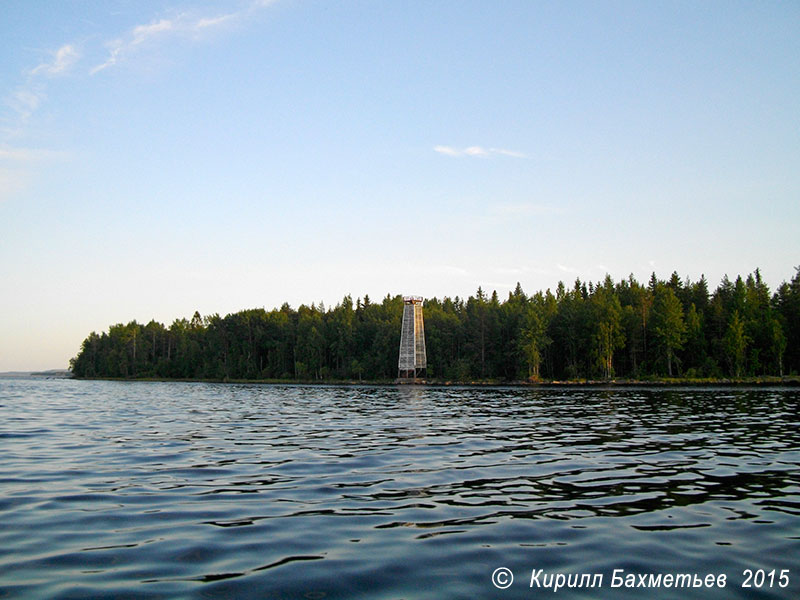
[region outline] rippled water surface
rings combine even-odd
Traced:
[[[100,382],[0,379],[0,597],[85,598],[528,598],[554,594],[530,586],[531,572],[604,575],[602,587],[558,590],[557,598],[799,598],[800,586],[800,391],[785,389],[487,389],[400,387],[332,387]],[[726,574],[726,589],[611,589],[614,568],[629,573]],[[741,588],[744,569],[776,570],[773,587]],[[509,568],[515,582],[505,590],[494,588],[491,575],[498,567]],[[788,568],[788,587],[780,588],[777,575]]]

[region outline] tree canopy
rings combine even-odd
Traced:
[[[659,280],[654,273],[644,286],[632,276],[616,283],[609,276],[597,283],[576,280],[570,288],[559,282],[554,295],[549,289],[527,296],[520,285],[501,302],[496,292],[488,296],[481,288],[470,298],[429,298],[423,303],[429,377],[458,381],[674,377],[732,377],[796,374],[800,369],[800,266],[792,278],[771,294],[758,271],[732,281],[726,276],[712,293],[704,277],[694,283],[673,273],[668,280]],[[155,321],[112,325],[105,334],[90,333],[69,365],[76,377],[208,379],[357,380],[387,380],[396,377],[403,305],[401,296],[387,296],[379,303],[347,296],[332,309],[312,304],[293,309],[287,304],[275,310],[251,309],[224,316],[194,314],[191,319],[177,319],[168,327]]]

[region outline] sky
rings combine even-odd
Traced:
[[[233,0],[228,2],[173,0],[40,1],[5,0],[0,5],[0,371],[65,368],[89,333],[133,320],[169,324],[177,318],[322,302],[333,307],[346,295],[379,300],[389,294],[468,297],[480,286],[505,298],[518,281],[528,293],[586,280],[681,276],[696,280],[704,274],[713,290],[724,275],[746,275],[758,268],[772,290],[793,276],[800,257],[800,2],[639,2]]]

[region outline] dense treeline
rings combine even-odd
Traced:
[[[681,377],[735,377],[795,374],[800,370],[800,266],[792,279],[772,294],[758,272],[732,281],[726,277],[712,293],[704,277],[697,281],[682,280],[675,272],[666,282],[652,276],[646,285],[632,277],[616,283],[608,276],[598,283],[576,281],[570,289],[560,282],[556,290],[526,295],[519,285],[504,301],[479,289],[475,296],[425,300],[424,313],[429,377],[463,381],[478,380]],[[388,296],[380,303],[348,297],[328,311],[323,305],[247,310],[221,317],[217,315],[176,320],[168,328],[158,322],[117,324],[101,335],[91,333],[70,366],[77,377],[137,377],[219,379],[378,380],[396,377],[403,298]]]

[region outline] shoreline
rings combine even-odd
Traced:
[[[441,379],[391,380],[350,380],[346,379],[312,380],[278,379],[187,379],[152,377],[108,378],[110,377],[68,377],[76,380],[89,381],[158,382],[278,385],[356,386],[387,387],[417,386],[426,387],[524,388],[531,389],[624,388],[736,387],[747,388],[800,387],[800,376],[788,376],[782,377],[766,376],[746,378],[707,378],[687,379],[671,378],[649,379],[572,380],[506,381],[495,380],[479,381],[458,381]]]

